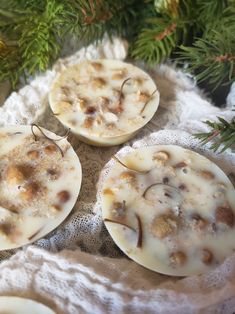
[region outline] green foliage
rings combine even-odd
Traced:
[[[156,18],[148,19],[146,27],[140,33],[137,40],[133,46],[132,57],[145,60],[151,65],[159,63],[167,57],[170,56],[178,41],[178,36],[177,27],[175,23],[169,24],[169,19],[160,18]]]
[[[235,38],[231,36],[232,35],[224,31],[223,34],[216,31],[212,31],[213,36],[213,40],[209,41],[205,39],[201,38],[196,40],[192,47],[187,47],[181,46],[182,51],[181,54],[181,60],[189,62],[189,66],[188,70],[196,74],[196,77],[199,82],[206,81],[212,86],[214,86],[214,89],[223,84],[227,84],[235,80],[234,64],[235,58]]]
[[[34,74],[38,69],[41,71],[45,71],[50,64],[50,62],[54,60],[60,50],[60,43],[56,39],[62,36],[62,26],[65,18],[64,17],[66,13],[65,8],[62,4],[57,4],[54,1],[48,2],[43,13],[39,15],[32,15],[25,21],[23,23],[27,23],[27,28],[22,27],[24,26],[20,22],[15,28],[15,32],[20,33],[20,37],[18,41],[19,49],[19,53],[23,62],[20,70],[26,71],[30,74]]]
[[[189,64],[188,70],[196,74],[199,81],[207,80],[215,89],[222,83],[229,83],[234,80],[234,63],[235,47],[234,43],[235,23],[235,0],[114,0],[1,0],[0,9],[0,38],[6,49],[0,49],[0,81],[9,78],[15,86],[21,75],[26,77],[39,71],[43,71],[51,65],[59,55],[64,42],[69,37],[75,36],[85,45],[95,40],[102,38],[105,33],[111,34],[119,34],[127,37],[131,43],[131,56],[145,61],[152,65],[158,64],[169,57],[176,58]],[[177,50],[180,55],[176,54]]]
[[[235,28],[235,7],[224,9],[220,16],[220,18],[208,23],[201,38],[196,38],[192,46],[180,46],[181,50],[179,60],[186,61],[189,65],[188,70],[196,74],[196,77],[199,82],[206,81],[210,84],[213,89],[215,89],[222,84],[227,84],[233,82],[235,79],[234,64],[235,66],[235,40],[234,36]],[[215,12],[217,16],[219,14],[219,10]]]
[[[210,148],[216,151],[222,146],[224,147],[220,150],[220,153],[224,152],[227,149],[233,145],[234,145],[235,141],[235,119],[234,117],[230,124],[227,121],[220,117],[218,117],[219,122],[214,122],[208,121],[204,122],[211,127],[213,131],[206,133],[199,133],[194,136],[200,139],[202,144],[206,144],[208,142],[213,140],[214,141]]]
[[[58,57],[64,42],[69,37],[76,36],[84,45],[103,37],[104,33],[124,35],[128,37],[138,28],[140,17],[145,13],[147,5],[144,1],[134,0],[73,0],[2,0],[0,6],[0,40],[3,44],[0,48],[0,81],[6,79],[10,79],[14,87],[22,75],[26,77],[40,71],[45,71]]]
[[[222,84],[227,84],[233,82],[235,77],[234,67],[235,61],[235,41],[234,37],[235,31],[235,0],[199,0],[195,1],[187,0],[154,0],[155,10],[151,19],[146,19],[146,24],[140,31],[132,47],[132,56],[137,59],[141,59],[152,65],[160,63],[169,57],[184,62],[186,61],[189,65],[187,69],[195,75],[199,82],[206,81],[215,89]]]
[[[0,13],[4,18],[4,23],[0,24],[0,28],[2,36],[2,40],[6,47],[5,51],[0,50],[0,80],[9,78],[15,86],[20,76],[26,74],[28,75],[33,74],[37,71],[45,71],[50,64],[58,55],[60,48],[60,42],[56,39],[62,37],[62,31],[61,33],[65,12],[65,8],[62,4],[58,4],[52,0],[51,1],[47,1],[44,10],[39,4],[38,10],[35,10],[34,6],[36,2],[31,1],[32,5],[31,7],[28,0],[29,7],[23,11],[16,2],[12,1],[12,11],[2,10]],[[10,44],[14,41],[14,45]]]
[[[221,13],[227,8],[228,4],[227,5],[227,0],[197,0],[197,7],[198,23],[200,23],[203,28],[207,28],[209,23],[210,24],[215,22],[221,17]]]
[[[190,10],[191,0],[181,0],[181,5],[179,5],[179,0],[155,0],[155,9],[152,13],[151,18],[147,18],[144,25],[131,48],[131,54],[134,58],[143,60],[152,65],[160,63],[170,56],[174,50],[179,44],[187,41],[188,32],[193,22],[193,17]]]
[[[0,47],[1,51],[0,56],[0,76],[1,80],[6,80],[10,78],[14,85],[18,81],[19,75],[18,70],[20,67],[20,62],[21,64],[20,58],[18,52],[18,47],[13,44],[10,46],[5,46],[5,44],[0,41]]]

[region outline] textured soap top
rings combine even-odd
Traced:
[[[33,241],[46,234],[62,222],[72,209],[76,201],[80,189],[82,173],[80,163],[78,158],[68,141],[64,138],[61,138],[50,132],[41,128],[26,126],[10,127],[0,128],[0,224],[0,249],[7,249],[20,246]]]
[[[235,236],[235,191],[230,181],[221,169],[208,159],[192,151],[171,145],[160,145],[141,148],[132,151],[121,157],[115,157],[115,163],[104,182],[102,190],[102,213],[105,224],[110,234],[118,246],[131,258],[140,264],[148,268],[161,273],[177,276],[182,276],[203,273],[219,264],[235,250],[234,240]]]
[[[3,314],[57,314],[45,305],[29,299],[11,296],[0,296],[0,313]]]
[[[50,94],[50,104],[53,111],[59,120],[74,131],[85,136],[93,135],[106,138],[118,136],[134,132],[146,124],[152,117],[157,109],[159,101],[159,94],[153,81],[148,74],[137,67],[117,60],[98,60],[94,61],[84,61],[65,70],[58,76],[53,85]]]

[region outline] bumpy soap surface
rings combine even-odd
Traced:
[[[43,236],[58,226],[66,217],[72,209],[76,201],[80,189],[82,174],[79,159],[68,141],[64,138],[60,138],[53,133],[41,128],[42,134],[36,127],[24,126],[6,127],[0,129],[0,240],[0,250],[18,247],[34,241]]]
[[[102,213],[105,224],[113,239],[123,252],[138,263],[152,270],[165,274],[177,276],[183,276],[203,273],[220,264],[228,256],[233,253],[235,246],[234,242],[235,234],[235,193],[233,185],[223,171],[210,160],[192,151],[173,145],[159,145],[136,149],[120,157],[114,157],[115,163],[107,176],[102,188]]]
[[[73,132],[92,140],[105,143],[112,145],[117,137],[132,134],[145,125],[152,117],[156,111],[159,103],[159,94],[153,81],[150,76],[139,68],[130,64],[115,60],[97,60],[95,61],[85,61],[64,70],[56,79],[52,87],[50,94],[50,104],[53,111],[56,116],[62,123],[71,128]]]
[[[33,300],[18,297],[10,296],[0,296],[0,313],[3,314],[56,314],[55,312],[50,309],[46,306]]]

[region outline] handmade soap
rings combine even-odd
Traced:
[[[101,198],[103,219],[108,230],[113,239],[123,252],[138,263],[157,272],[175,276],[183,276],[203,273],[218,265],[235,250],[235,193],[233,185],[223,171],[211,161],[195,152],[173,145],[161,145],[140,148],[114,158],[115,163],[109,170],[108,174],[102,186]]]
[[[155,84],[148,74],[137,67],[117,60],[98,60],[94,61],[84,61],[67,69],[60,73],[53,83],[49,97],[51,108],[54,114],[64,125],[68,127],[82,140],[90,144],[101,146],[108,146],[120,144],[128,140],[152,118],[158,108],[159,100],[159,94]]]
[[[82,177],[81,166],[78,157],[69,143],[66,138],[62,138],[44,129],[35,126],[12,126],[0,128],[0,250],[15,248],[34,241],[44,236],[55,228],[65,219],[72,209],[77,199],[79,193]]]
[[[0,296],[0,314],[56,314],[55,312],[50,309],[46,306],[33,300],[18,297],[10,296]]]

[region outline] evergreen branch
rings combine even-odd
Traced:
[[[102,38],[105,33],[119,35],[127,37],[131,43],[131,56],[146,61],[150,64],[158,64],[170,56],[190,64],[188,70],[195,73],[199,82],[207,80],[215,88],[221,84],[234,82],[235,73],[234,67],[235,57],[235,0],[103,0],[1,0],[0,11],[0,81],[10,79],[15,86],[20,76],[26,76],[33,75],[39,71],[45,71],[58,57],[64,44],[70,38],[75,37],[83,46]],[[180,45],[181,49],[180,56],[174,51],[178,51]]]
[[[63,16],[65,11],[65,7],[53,1],[48,1],[45,10],[41,15],[37,16],[31,16],[27,21],[27,28],[21,32],[21,36],[18,42],[19,44],[19,52],[23,62],[23,64],[19,70],[27,71],[30,75],[35,73],[37,71],[45,71],[55,59],[57,57],[60,50],[60,44],[56,39],[62,35],[61,28],[63,21]],[[14,29],[19,32],[24,25],[20,24]]]
[[[220,11],[221,12],[214,13],[215,15],[213,19],[212,18],[208,20],[208,17],[203,23],[202,18],[200,14],[197,18],[197,22],[198,26],[202,31],[201,37],[210,41],[214,41],[214,36],[213,31],[215,31],[221,34],[224,32],[231,35],[232,31],[233,33],[235,29],[235,1],[233,0],[234,1],[234,5],[226,8]],[[218,1],[217,0],[214,2],[216,3]],[[219,1],[219,2],[221,6],[221,2]]]
[[[3,31],[4,27],[6,29],[10,27],[8,26],[16,25],[18,22],[22,22],[27,19],[26,18],[25,12],[17,12],[4,10],[0,8],[0,27]]]
[[[42,13],[47,3],[47,0],[1,0],[1,7],[4,9],[8,9],[13,11],[16,12],[16,11],[25,12],[25,10],[36,10],[37,12],[41,11]]]
[[[0,81],[2,81],[6,80],[10,77],[13,84],[14,85],[15,85],[19,78],[19,74],[17,70],[20,66],[20,60],[18,48],[17,44],[12,43],[11,45],[6,44],[0,37]]]
[[[186,41],[191,27],[194,22],[194,18],[191,10],[192,0],[155,0],[155,7],[156,11],[153,13],[152,17],[145,20],[145,24],[132,46],[131,49],[131,56],[137,59],[142,59],[151,65],[158,64],[162,62],[169,57],[179,44]]]
[[[197,0],[197,8],[198,22],[203,28],[207,28],[208,26],[208,22],[213,23],[219,21],[220,23],[220,19],[221,15],[227,7],[228,5],[227,0]],[[209,22],[208,19],[209,15],[214,17]]]
[[[200,133],[193,135],[197,138],[201,140],[201,144],[205,144],[212,141],[213,139],[214,143],[209,147],[215,151],[217,151],[223,144],[223,148],[220,151],[220,153],[224,152],[227,149],[235,144],[235,116],[229,124],[224,118],[218,117],[219,122],[215,122],[207,121],[203,122],[205,123],[212,128],[212,131],[211,131],[207,133]]]
[[[178,33],[177,24],[170,19],[169,19],[165,18],[153,18],[147,20],[147,27],[142,30],[132,48],[131,56],[135,58],[143,60],[152,65],[156,62],[158,64],[171,55],[172,51],[176,47],[178,40]]]
[[[118,0],[114,1],[110,0],[105,0],[87,1],[86,5],[82,7],[81,3],[85,1],[82,0],[77,0],[78,4],[77,9],[82,12],[82,15],[78,16],[78,18],[81,22],[81,27],[80,31],[77,35],[82,39],[85,44],[87,44],[95,40],[96,41],[101,38],[102,38],[105,33],[119,35],[124,35],[128,37],[137,27],[137,21],[140,16],[145,12],[144,7],[142,1],[132,0]],[[133,28],[131,31],[130,29],[131,22]],[[134,6],[137,10],[132,10]]]
[[[45,71],[56,58],[60,50],[60,44],[58,40],[61,35],[60,29],[63,23],[63,16],[66,8],[61,4],[57,4],[54,0],[48,0],[43,12],[36,12],[26,11],[24,15],[20,15],[20,19],[12,19],[8,13],[9,20],[7,28],[3,28],[3,34],[10,39],[15,39],[16,37],[14,48],[10,45],[6,44],[7,52],[0,50],[0,81],[6,79],[10,79],[14,87],[21,76],[25,74],[29,75],[33,74],[37,71]]]
[[[207,80],[210,85],[216,89],[219,85],[223,84],[227,84],[235,80],[235,73],[234,69],[235,61],[235,41],[232,34],[227,31],[221,33],[217,31],[211,31],[212,40],[210,41],[202,38],[198,38],[192,47],[180,46],[181,50],[179,60],[189,62],[189,67],[187,70],[191,71],[196,74],[196,77],[199,83],[200,82]]]
[[[141,19],[142,14],[145,14],[147,6],[144,1],[134,0],[118,0],[114,1],[110,0],[39,0],[2,0],[0,11],[0,37],[4,41],[15,41],[14,54],[12,48],[10,53],[4,54],[0,46],[0,81],[6,79],[10,79],[14,86],[22,75],[32,75],[39,71],[45,71],[58,57],[66,38],[77,37],[84,45],[102,38],[105,33],[130,36],[138,29],[137,25]]]

